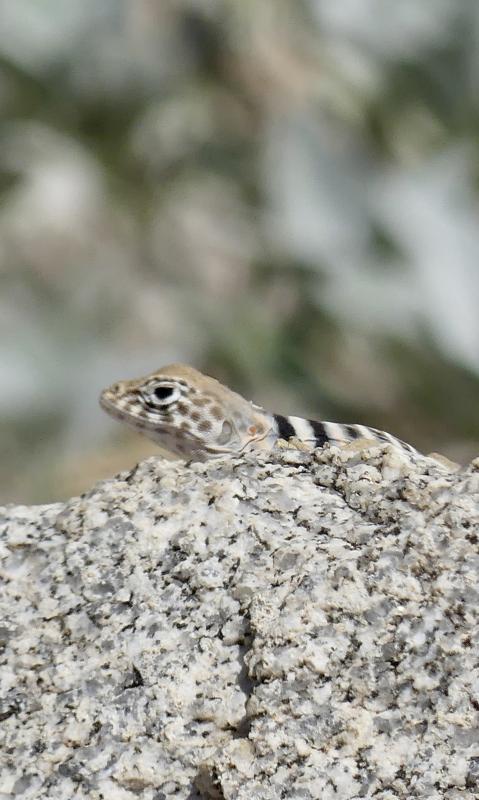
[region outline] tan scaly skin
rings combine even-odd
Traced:
[[[298,417],[273,414],[250,402],[212,378],[204,375],[192,367],[179,364],[172,364],[141,378],[118,382],[102,392],[100,403],[109,414],[144,434],[174,454],[196,460],[204,460],[216,455],[240,453],[246,449],[270,450],[276,445],[308,448],[321,447],[326,444],[351,443],[353,447],[363,447],[372,442],[386,443],[408,455],[420,455],[413,447],[385,432],[361,425],[351,425],[302,419]]]
[[[241,452],[249,445],[271,449],[277,436],[272,437],[270,444],[266,444],[271,427],[271,420],[268,414],[219,382],[186,365],[174,364],[162,368],[143,378],[119,382],[103,391],[100,400],[101,405],[109,414],[133,427],[170,451],[181,456],[201,460],[216,455]]]

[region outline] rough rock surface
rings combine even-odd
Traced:
[[[454,800],[479,797],[479,668],[478,615],[479,459],[456,473],[428,459],[412,463],[386,446],[363,451],[327,449],[310,454],[291,450],[256,459],[248,457],[192,465],[151,459],[63,505],[4,508],[1,520],[0,798],[32,800],[160,800],[168,798],[225,798],[239,800],[385,798],[428,798]]]

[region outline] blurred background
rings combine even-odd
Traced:
[[[400,0],[134,0],[0,0],[0,440],[0,494],[2,501],[45,502],[73,495],[156,450],[154,446],[107,417],[97,406],[99,390],[116,379],[141,375],[174,360],[190,363],[274,411],[373,425],[389,430],[426,451],[436,450],[464,463],[479,453],[479,4],[474,0]]]

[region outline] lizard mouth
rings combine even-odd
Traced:
[[[112,416],[120,419],[124,419],[127,415],[118,407],[117,401],[115,402],[113,401],[112,396],[109,390],[102,391],[99,401],[100,405],[102,409]]]
[[[125,397],[119,397],[108,388],[100,396],[99,401],[101,408],[107,412],[112,418],[123,423],[132,429],[140,432],[160,446],[172,453],[184,456],[191,449],[185,444],[179,447],[177,437],[171,428],[157,420],[151,420],[146,417],[140,404]]]
[[[108,414],[114,418],[128,423],[136,427],[144,427],[144,422],[135,410],[134,403],[122,398],[115,397],[114,399],[110,390],[105,390],[101,395],[99,401],[100,405]]]

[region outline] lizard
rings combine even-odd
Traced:
[[[306,448],[320,448],[327,444],[340,444],[357,441],[358,446],[379,442],[388,444],[408,455],[421,455],[415,448],[390,434],[361,424],[346,424],[312,420],[272,413],[249,401],[216,380],[187,365],[170,364],[144,377],[116,382],[101,393],[100,404],[111,416],[126,423],[175,455],[192,460],[201,461],[224,454],[238,454],[247,449],[269,450],[278,445]]]

